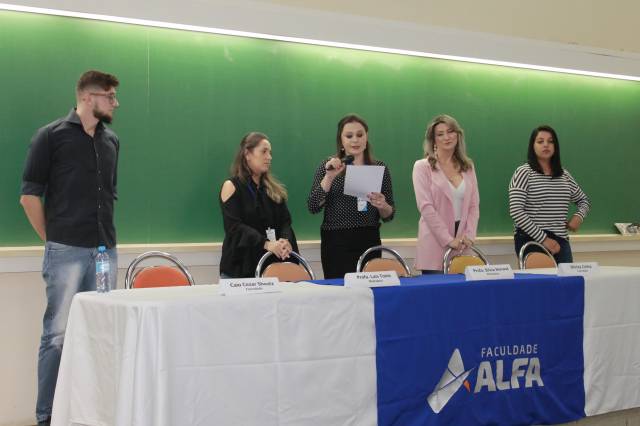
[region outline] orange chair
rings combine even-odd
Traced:
[[[359,258],[356,268],[356,272],[368,272],[389,271],[391,270],[396,271],[399,277],[409,277],[412,275],[410,269],[405,261],[397,251],[385,246],[380,245],[378,246],[370,247]],[[382,258],[374,258],[368,261],[363,266],[363,263],[367,256],[374,251],[386,252],[392,254],[396,259]]]
[[[533,241],[529,241],[521,247],[518,257],[520,269],[550,268],[556,268],[557,264],[552,254],[540,243]],[[542,251],[530,251],[529,253],[525,253],[527,248],[534,247]]]
[[[284,282],[293,282],[311,280],[316,279],[312,269],[306,260],[297,253],[292,251],[290,252],[290,256],[298,260],[299,264],[286,261],[270,263],[263,271],[262,268],[267,259],[274,254],[271,252],[266,252],[260,259],[256,268],[255,275],[256,278],[265,277],[275,277]]]
[[[187,269],[185,265],[174,256],[168,253],[157,251],[150,251],[137,256],[128,267],[125,279],[125,289],[138,288],[161,287],[174,286],[188,286],[195,285],[193,278]],[[137,266],[143,261],[150,258],[160,258],[173,263],[175,267],[163,265],[140,268],[136,270]]]
[[[450,247],[445,253],[443,260],[443,270],[445,274],[455,274],[464,273],[467,266],[481,266],[490,264],[484,253],[478,248],[473,245],[467,248],[476,253],[473,255],[464,254],[458,250],[458,254],[455,254],[456,250]]]

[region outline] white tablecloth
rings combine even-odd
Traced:
[[[586,277],[585,286],[584,339],[583,345],[585,362],[584,381],[586,396],[585,412],[588,416],[636,407],[640,407],[640,268],[617,267],[601,267],[601,273]]]
[[[585,411],[587,416],[591,416],[640,406],[640,268],[601,266],[598,274],[585,276],[584,336],[583,340],[584,362]],[[554,268],[527,271],[535,273],[556,273]]]
[[[72,304],[53,408],[53,425],[212,425],[375,425],[377,417],[376,402],[375,334],[372,295],[370,291],[321,286],[285,284],[284,292],[246,296],[218,296],[216,286],[126,290],[114,291],[108,294],[85,293],[77,295]]]
[[[226,297],[218,296],[216,286],[115,291],[105,295],[87,293],[76,295],[72,306],[54,403],[53,424],[126,425],[376,425],[376,401],[375,326],[371,291],[301,284],[286,285],[283,293]],[[585,278],[584,357],[585,412],[588,416],[640,406],[640,268],[601,267],[599,273]]]

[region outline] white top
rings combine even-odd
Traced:
[[[457,188],[449,181],[449,185],[451,186],[453,198],[453,202],[455,221],[460,221],[462,214],[462,207],[465,190],[465,183],[464,178],[460,184]]]

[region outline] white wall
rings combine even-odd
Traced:
[[[405,0],[401,2],[374,2],[363,0],[303,0],[219,1],[215,0],[149,1],[112,0],[107,2],[72,0],[17,0],[16,4],[222,28],[429,52],[640,76],[640,42],[635,21],[640,14],[640,3],[633,1],[601,2],[594,0],[540,0],[536,2],[509,0],[459,1],[440,2],[421,0]],[[0,339],[3,349],[0,353],[0,425],[23,425],[32,423],[36,384],[35,370],[42,314],[45,306],[44,288],[39,271],[41,255],[38,249],[0,250]],[[577,260],[597,260],[603,264],[640,266],[640,244],[639,240],[586,239],[574,246]],[[211,245],[197,248],[172,247],[167,250],[175,252],[189,264],[198,283],[217,282],[217,262],[219,258],[219,246]],[[514,262],[510,240],[488,239],[482,245],[497,263]],[[122,268],[132,257],[151,247],[122,247],[120,257]],[[302,254],[314,260],[314,266],[319,269],[319,248],[313,244],[306,244]],[[412,258],[414,242],[392,242],[406,258]]]
[[[262,3],[270,3],[313,10],[317,10],[392,20],[420,25],[428,25],[528,39],[640,53],[640,41],[637,30],[637,18],[640,14],[640,3],[633,0],[619,0],[612,2],[603,2],[599,0],[539,0],[534,2],[518,0],[485,0],[473,2],[466,0],[450,0],[446,2],[431,0],[405,0],[394,2],[374,2],[367,0],[351,0],[347,2],[340,0],[263,0]]]
[[[590,0],[546,0],[535,2],[507,0],[438,2],[421,0],[406,0],[399,2],[376,2],[357,0],[345,2],[336,0],[261,0],[257,1],[237,0],[132,1],[116,0],[105,2],[74,0],[14,0],[15,4],[83,12],[254,32],[462,56],[639,76],[640,72],[640,42],[635,31],[635,18],[640,15],[640,3],[629,0],[607,3]]]

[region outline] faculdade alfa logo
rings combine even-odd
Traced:
[[[479,393],[484,390],[491,392],[501,391],[524,388],[545,387],[542,378],[538,344],[523,344],[521,345],[493,346],[481,348],[480,355],[482,360],[478,366],[473,394]],[[463,385],[468,392],[472,392],[470,383],[467,379],[469,375],[476,367],[465,370],[460,351],[457,347],[453,352],[444,373],[432,392],[427,398],[428,404],[436,414],[440,412],[453,396]],[[506,362],[511,362],[511,369]]]
[[[470,392],[470,384],[466,379],[473,369],[465,371],[460,351],[456,348],[450,358],[447,366],[440,380],[434,389],[432,393],[428,396],[427,401],[429,405],[435,413],[439,413],[451,398],[460,388],[464,384],[466,389]]]

